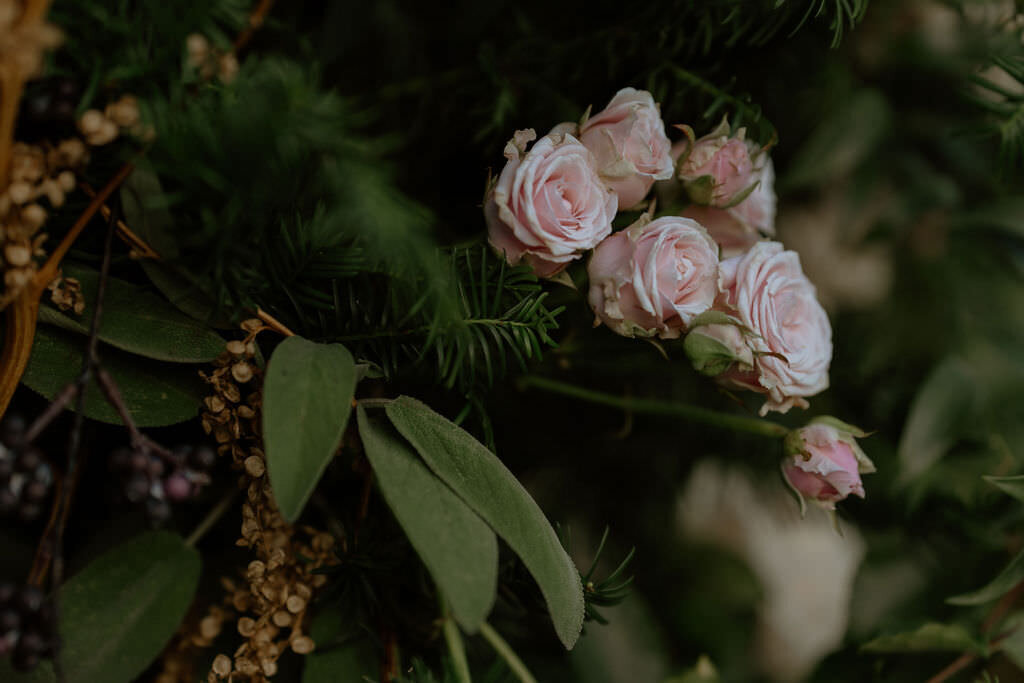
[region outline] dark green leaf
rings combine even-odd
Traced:
[[[454,615],[465,630],[474,633],[492,609],[496,594],[498,549],[494,533],[459,497],[430,471],[389,424],[371,419],[360,405],[357,412],[361,439],[383,496],[440,589],[450,602]]]
[[[195,369],[173,364],[162,363],[122,352],[109,347],[101,347],[100,354],[103,365],[117,383],[124,401],[135,422],[142,427],[153,427],[174,424],[194,418],[198,412],[204,392],[204,386]],[[39,327],[36,333],[30,360],[22,380],[28,387],[50,399],[79,376],[86,340],[80,336],[48,327]],[[91,383],[86,392],[84,411],[85,417],[109,423],[121,424],[120,418],[95,385]]]
[[[962,424],[973,403],[973,375],[970,367],[962,360],[956,357],[948,357],[936,367],[915,396],[899,443],[899,455],[903,471],[901,477],[905,480],[912,479],[924,472],[943,456],[954,443],[957,427]]]
[[[983,645],[973,638],[965,628],[957,624],[927,623],[913,631],[879,637],[862,646],[862,651],[884,653],[935,651],[970,651],[983,653],[985,649]]]
[[[104,299],[99,338],[110,345],[132,353],[157,360],[187,363],[209,362],[224,350],[224,341],[219,335],[168,304],[157,295],[116,278],[109,278]],[[81,266],[65,265],[62,270],[65,276],[79,279],[87,307],[81,316],[72,316],[43,305],[40,310],[40,322],[53,324],[70,331],[87,334],[99,276],[99,272]]]
[[[535,501],[499,459],[469,434],[415,399],[404,396],[387,405],[386,412],[400,433],[415,447],[429,467],[502,537],[521,559],[538,583],[545,598],[558,636],[566,647],[571,649],[579,637],[584,615],[584,601],[579,573],[560,543],[556,534]]]
[[[346,348],[339,344],[318,344],[296,336],[287,338],[275,350],[268,364],[263,393],[263,424],[268,470],[275,498],[284,517],[291,522],[296,519],[340,444],[349,416],[356,383],[356,372],[354,360]]]
[[[974,592],[948,598],[947,602],[958,605],[977,605],[993,601],[1001,597],[1024,579],[1024,551],[1020,552],[990,583]]]
[[[200,570],[199,556],[176,535],[165,532],[149,532],[132,539],[101,556],[68,581],[60,590],[62,660],[68,683],[128,683],[140,675],[165,646],[184,617],[197,587]],[[0,670],[0,678],[7,683],[49,683],[55,680],[52,664],[46,662],[29,674],[14,674]]]
[[[997,487],[1007,494],[1024,503],[1024,475],[1018,475],[1016,476],[1001,477],[993,476],[984,476],[983,479]]]
[[[310,626],[310,635],[317,645],[316,650],[304,658],[302,683],[317,683],[356,682],[366,680],[375,681],[379,672],[379,662],[372,643],[364,637],[342,639],[347,629],[352,630],[352,620],[348,619],[338,610],[329,608],[319,612],[314,618]]]

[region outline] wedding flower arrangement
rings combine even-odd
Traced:
[[[1018,4],[987,0],[668,2],[552,6],[548,3],[275,3],[270,0],[0,0],[0,682],[9,683],[331,682],[434,683],[719,683],[723,681],[1012,681],[1024,672],[1024,563],[1019,530],[1024,497],[1022,219],[1024,215],[1024,19]]]

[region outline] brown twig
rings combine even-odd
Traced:
[[[255,310],[255,315],[271,329],[287,337],[295,336],[295,333],[282,323],[265,311],[258,307]]]
[[[232,50],[236,55],[244,49],[255,33],[263,24],[267,15],[272,7],[274,0],[260,0],[249,16],[248,22],[246,26],[239,34],[234,42]]]
[[[117,219],[116,224],[117,234],[138,257],[155,260],[160,260],[160,255],[154,250],[127,225],[123,219]],[[87,183],[81,181],[80,186],[84,193],[91,198],[96,198],[96,191]],[[104,219],[110,220],[112,211],[105,203],[100,205],[100,212]]]

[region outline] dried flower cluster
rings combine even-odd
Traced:
[[[208,39],[201,34],[193,33],[187,37],[186,42],[187,61],[188,65],[197,71],[201,79],[208,81],[215,77],[224,83],[230,83],[239,72],[239,63],[233,51],[225,51],[211,45]]]
[[[44,21],[42,17],[26,11],[23,3],[16,0],[0,0],[0,63],[13,66],[21,78],[30,78],[38,74],[41,69],[44,52],[57,46],[61,40],[61,32],[54,26]]]
[[[62,311],[70,311],[77,315],[81,315],[85,307],[85,301],[80,282],[75,278],[59,276],[50,283],[47,288],[50,292],[51,301]]]
[[[258,318],[242,322],[245,339],[227,342],[227,350],[214,362],[215,370],[202,376],[215,392],[205,399],[202,420],[203,428],[216,439],[220,455],[230,455],[236,468],[242,471],[241,485],[246,489],[239,545],[251,548],[256,557],[245,570],[244,581],[222,577],[226,595],[222,605],[213,605],[191,634],[179,641],[166,656],[159,683],[193,679],[187,662],[189,649],[208,647],[232,618],[238,633],[246,640],[231,655],[218,654],[206,680],[263,681],[277,673],[277,660],[288,648],[300,655],[313,651],[315,642],[303,631],[304,616],[315,589],[323,585],[327,577],[314,571],[334,561],[332,535],[304,526],[296,528],[283,520],[271,492],[259,429],[261,370],[256,362],[255,336],[266,328]]]

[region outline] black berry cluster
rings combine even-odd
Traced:
[[[150,520],[157,523],[166,521],[171,515],[170,504],[184,501],[194,496],[202,485],[209,481],[206,472],[216,463],[216,453],[207,446],[179,446],[168,454],[162,455],[146,448],[124,448],[113,452],[110,461],[111,467],[120,478],[122,495],[130,503],[142,506]]]
[[[81,88],[77,81],[70,78],[57,76],[36,81],[29,85],[23,98],[17,122],[17,139],[33,143],[44,138],[63,137],[73,132],[75,128],[75,112],[81,96]]]
[[[57,644],[55,609],[52,604],[37,587],[29,585],[18,587],[10,583],[0,583],[0,656],[10,656],[13,668],[20,671],[32,670],[42,658],[52,658]]]
[[[25,422],[20,416],[7,416],[0,424],[0,517],[16,516],[24,521],[32,521],[40,516],[53,485],[53,472],[38,448],[24,442]]]

